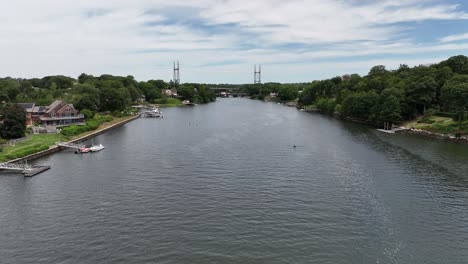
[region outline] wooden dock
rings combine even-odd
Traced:
[[[48,166],[35,166],[27,170],[25,170],[21,173],[25,176],[23,177],[32,177],[50,169],[52,167]]]

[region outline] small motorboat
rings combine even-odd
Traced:
[[[96,152],[104,149],[105,147],[101,144],[97,145],[94,145],[89,148],[91,152]]]
[[[91,149],[86,147],[83,147],[78,149],[74,152],[77,153],[88,153],[92,150]]]

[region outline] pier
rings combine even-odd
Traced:
[[[49,166],[30,166],[26,163],[12,163],[7,162],[3,163],[0,163],[0,169],[2,170],[6,170],[10,171],[19,172],[25,176],[26,177],[31,177],[41,173],[52,168]]]
[[[57,146],[65,148],[69,148],[73,149],[78,150],[85,147],[84,145],[75,143],[67,142],[57,142]]]

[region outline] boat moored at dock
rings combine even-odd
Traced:
[[[101,144],[97,145],[94,145],[89,148],[90,150],[90,152],[96,152],[104,149],[105,147]]]

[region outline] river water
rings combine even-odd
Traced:
[[[71,151],[61,152],[36,161],[36,163],[51,165],[51,170],[32,178],[9,174],[0,174],[0,263],[361,263],[468,263],[468,146],[409,135],[388,135],[363,126],[343,122],[318,114],[300,112],[293,108],[253,100],[232,98],[194,107],[163,109],[165,119],[139,119],[95,138],[93,143],[103,143],[107,149],[97,153],[76,155]]]

